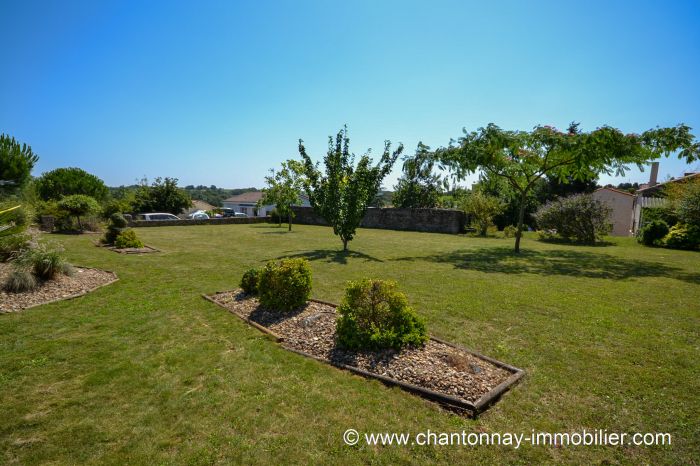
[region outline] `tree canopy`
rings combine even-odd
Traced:
[[[136,192],[133,202],[133,206],[134,212],[164,212],[179,215],[186,208],[190,207],[192,203],[190,196],[182,189],[177,186],[178,178],[164,178],[157,177],[149,187],[147,180],[144,179]]]
[[[95,199],[89,196],[81,194],[73,194],[75,195],[64,196],[58,203],[58,207],[69,215],[76,217],[79,230],[82,231],[83,229],[81,217],[97,212],[99,209],[99,205]]]
[[[31,171],[38,160],[38,156],[34,154],[30,146],[17,142],[14,138],[4,134],[0,134],[0,193],[8,194],[14,192],[24,186],[30,179],[31,175]]]
[[[381,186],[381,182],[390,171],[396,160],[403,150],[403,145],[399,144],[398,148],[391,153],[391,141],[385,141],[384,151],[377,165],[373,166],[369,153],[362,155],[355,167],[355,155],[350,153],[346,126],[338,132],[335,138],[329,136],[327,155],[324,157],[325,175],[319,170],[318,163],[314,164],[308,154],[302,140],[299,140],[299,151],[304,164],[305,186],[310,202],[316,213],[326,220],[333,228],[334,234],[338,235],[343,243],[343,249],[347,251],[347,243],[352,240],[369,204],[375,197]]]
[[[669,128],[654,128],[639,134],[624,133],[618,129],[606,125],[589,132],[582,132],[576,123],[572,123],[566,132],[550,126],[537,126],[531,131],[514,131],[504,130],[492,123],[475,131],[464,130],[463,136],[457,141],[451,141],[449,147],[436,150],[434,155],[443,168],[450,169],[458,179],[480,170],[486,177],[501,177],[521,196],[515,244],[515,251],[519,253],[525,205],[528,195],[536,182],[544,177],[556,178],[560,181],[592,179],[601,173],[623,175],[631,163],[641,167],[646,163],[663,155],[667,156],[678,151],[678,157],[691,162],[700,158],[700,144],[696,142],[688,126],[682,124]]]
[[[263,189],[264,194],[263,198],[259,201],[259,205],[275,205],[279,218],[288,217],[289,230],[291,231],[293,212],[291,206],[301,203],[300,194],[304,187],[303,180],[303,175],[304,167],[302,163],[296,160],[289,160],[282,163],[282,168],[277,171],[270,169],[271,174],[265,177],[267,188]]]
[[[36,190],[40,198],[46,201],[51,200],[59,200],[65,196],[79,194],[89,196],[99,201],[105,200],[109,193],[108,189],[101,179],[79,168],[71,167],[67,168],[59,168],[42,174],[36,181]]]
[[[403,174],[394,188],[392,202],[395,207],[402,208],[433,208],[439,204],[441,192],[441,177],[433,173],[435,162],[430,156],[430,148],[419,142],[415,155],[404,159]]]

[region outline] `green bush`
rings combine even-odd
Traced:
[[[540,207],[534,215],[539,229],[546,230],[556,230],[556,234],[567,240],[572,240],[586,244],[593,244],[611,231],[612,226],[609,220],[611,209],[607,204],[594,198],[588,194],[579,194],[566,197],[558,198]]]
[[[38,283],[36,278],[28,269],[21,267],[13,269],[3,284],[3,290],[12,293],[18,293],[32,291],[38,287]]]
[[[31,270],[36,277],[45,280],[50,280],[55,278],[60,274],[71,275],[73,272],[73,268],[63,257],[60,249],[44,245],[40,245],[35,248],[28,250],[18,257],[17,262],[20,267],[24,267]]]
[[[134,230],[132,229],[126,229],[119,234],[116,238],[114,243],[115,247],[119,249],[130,248],[141,248],[145,245],[138,238]]]
[[[641,211],[642,228],[648,224],[656,220],[660,220],[665,222],[669,228],[675,225],[678,221],[678,217],[674,210],[675,209],[664,207],[644,207]]]
[[[662,239],[662,244],[669,248],[680,249],[686,249],[690,250],[700,248],[700,227],[690,226],[683,224],[677,224],[669,230],[667,235]]]
[[[659,245],[664,237],[669,233],[669,226],[664,220],[654,220],[644,224],[646,225],[639,231],[638,240],[641,243],[648,246]]]
[[[79,231],[83,231],[85,226],[81,220],[81,217],[85,217],[100,210],[99,205],[95,199],[87,195],[79,194],[73,194],[62,198],[58,203],[58,206],[60,210],[69,216],[75,217],[77,221]]]
[[[428,338],[426,327],[424,323],[408,304],[405,295],[397,290],[397,283],[389,281],[365,279],[360,281],[350,282],[346,290],[346,294],[339,309],[340,316],[337,322],[336,330],[338,342],[341,346],[352,349],[376,349],[389,348],[400,349],[410,345],[420,345],[426,342]]]
[[[117,212],[110,215],[109,220],[108,226],[102,241],[107,244],[114,244],[117,238],[121,232],[125,229],[127,225],[127,221],[121,213]]]
[[[514,238],[516,234],[517,230],[516,226],[511,225],[509,225],[505,227],[503,231],[506,238]]]
[[[19,233],[0,238],[0,262],[6,262],[14,257],[21,254],[24,250],[28,249],[31,238],[31,236],[23,233]]]
[[[244,292],[248,294],[254,295],[258,294],[258,287],[260,276],[261,270],[258,268],[249,268],[244,274],[241,280],[240,285]]]
[[[285,259],[278,263],[271,261],[266,264],[259,274],[258,291],[261,304],[267,308],[282,311],[290,311],[304,305],[310,296],[312,281],[311,271],[307,259]]]

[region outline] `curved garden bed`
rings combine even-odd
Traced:
[[[261,306],[257,298],[246,294],[239,290],[234,290],[203,297],[228,310],[257,328],[272,335],[286,348],[293,351],[365,376],[379,379],[386,383],[398,386],[449,406],[468,410],[476,414],[485,409],[524,375],[522,370],[433,337],[422,347],[401,350],[355,351],[336,346],[335,331],[337,314],[335,304],[312,300],[295,312],[284,314],[268,310]]]

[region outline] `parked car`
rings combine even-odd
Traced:
[[[189,219],[208,219],[211,217],[203,210],[199,210],[194,212],[193,212],[186,217]]]
[[[240,217],[247,218],[248,216],[247,214],[240,212],[235,212],[234,216],[236,217]]]
[[[156,221],[164,221],[181,220],[176,216],[169,213],[143,213],[137,215],[137,220]]]
[[[216,210],[219,210],[221,213],[222,217],[226,218],[230,217],[234,217],[236,216],[236,212],[233,209],[229,208],[221,208]]]

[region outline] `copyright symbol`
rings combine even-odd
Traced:
[[[343,437],[345,444],[352,446],[357,444],[359,440],[359,433],[354,429],[349,429],[344,432]]]

